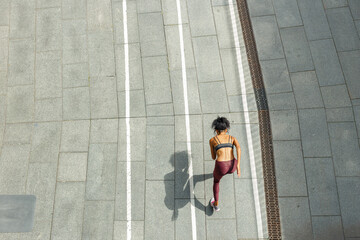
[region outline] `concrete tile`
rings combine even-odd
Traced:
[[[291,80],[293,87],[296,101],[298,109],[305,108],[309,108],[324,107],[322,96],[319,87],[316,74],[313,70],[308,72],[302,72],[294,73],[290,74]]]
[[[36,91],[35,95],[36,99],[58,97],[62,97],[62,80],[61,73],[62,69],[61,58],[61,52],[43,52],[41,53],[37,53],[36,58],[36,82],[35,87]]]
[[[62,23],[62,31],[64,36],[85,35],[87,31],[87,23],[86,19],[74,19],[64,20],[63,18]]]
[[[164,25],[167,25],[178,24],[178,17],[177,9],[176,0],[163,0],[161,1],[162,7],[162,12],[164,20]],[[180,2],[181,11],[181,15],[182,23],[189,23],[188,18],[187,8],[187,4],[186,1],[182,1],[184,2]]]
[[[245,112],[235,113],[230,113],[230,119],[231,119],[230,123],[233,124],[243,124],[248,122],[252,124],[253,123],[259,123],[258,118],[258,113],[257,111],[255,112],[248,112],[249,116],[249,121],[246,121],[244,116]]]
[[[10,1],[2,1],[0,4],[0,25],[9,25],[10,6]]]
[[[65,120],[84,119],[89,119],[90,117],[90,103],[89,88],[87,87],[79,87],[81,88],[76,88],[64,89],[63,92],[63,119]]]
[[[356,50],[360,48],[360,42],[359,37],[356,30],[352,16],[348,7],[344,8],[340,8],[328,9],[326,11],[329,23],[336,47],[337,51],[341,51]]]
[[[196,69],[194,68],[186,69],[187,90],[188,96],[188,104],[189,114],[201,114],[201,110],[199,93],[198,84],[196,73]],[[170,75],[172,94],[174,109],[175,114],[185,114],[184,92],[183,87],[182,74],[182,70],[174,70],[170,71]]]
[[[226,92],[224,82],[222,81],[218,81],[220,82],[200,83],[199,84],[200,99],[203,113],[220,113],[229,112],[229,110],[227,98],[215,98],[213,97],[213,93],[217,92],[220,96],[226,96]]]
[[[348,90],[345,84],[343,85],[329,86],[325,87],[321,87],[321,91],[324,102],[326,108],[347,107],[351,106],[351,102],[349,96]]]
[[[114,240],[126,240],[127,238],[127,221],[114,221]],[[143,240],[144,238],[144,221],[131,221],[131,230],[132,234],[131,239],[138,240]]]
[[[139,29],[141,48],[141,53],[142,57],[149,56],[154,56],[165,55],[167,54],[166,49],[165,37],[164,30],[162,14],[159,12],[152,12],[154,13],[139,14],[138,17],[139,25]]]
[[[283,0],[279,1],[275,1],[273,2],[276,15],[278,24],[279,24],[279,28],[287,27],[291,27],[303,25],[299,10],[298,5],[296,0],[287,1]]]
[[[131,161],[145,161],[146,153],[146,131],[147,125],[146,127],[147,119],[145,118],[131,118],[130,123],[130,141]],[[126,152],[127,146],[127,142],[126,131],[127,133],[126,124],[126,119],[121,118],[123,119],[119,119],[119,125],[118,148],[118,161],[127,161]]]
[[[359,146],[356,140],[357,139],[356,128],[354,122],[346,122],[342,123],[329,123],[329,133],[331,142],[332,152],[335,169],[335,176],[360,176],[360,163],[358,160],[360,155],[360,151]]]
[[[67,37],[63,36],[63,64],[86,62],[88,61],[87,40],[86,35],[74,35],[76,36],[71,36]]]
[[[71,19],[82,18],[86,18],[86,1],[84,0],[62,0],[62,18],[65,19]],[[90,2],[89,5],[91,5]]]
[[[308,187],[310,205],[311,215],[340,215],[340,210],[337,193],[337,189],[336,185],[334,172],[332,160],[331,158],[305,158],[304,162],[305,162],[306,175]]]
[[[9,46],[9,53],[8,82],[8,86],[20,85],[29,84],[33,84],[34,80],[34,42],[27,39],[22,39],[24,40],[10,41]]]
[[[144,220],[145,211],[144,207],[145,203],[145,162],[132,162],[131,165],[131,221],[135,221]],[[127,221],[127,207],[123,207],[127,205],[127,162],[119,162],[117,166],[116,194],[115,211],[115,219]]]
[[[279,32],[275,16],[266,16],[262,17],[252,17],[252,24],[259,57],[259,60],[265,60],[283,58],[284,54]]]
[[[57,7],[61,7],[61,1],[59,0],[37,0],[37,5],[36,3],[37,8],[44,8]]]
[[[342,107],[344,108],[340,108],[326,109],[327,122],[353,122],[354,120],[353,108],[349,107]],[[354,112],[356,117],[356,115],[356,108],[354,105]],[[355,117],[355,119],[357,118]]]
[[[60,150],[63,152],[69,152],[84,151],[82,152],[88,151],[89,139],[90,121],[88,120],[81,120],[79,121],[63,121],[62,126],[61,146]]]
[[[359,38],[360,36],[360,20],[358,20],[354,21],[354,22],[358,32]]]
[[[198,77],[198,82],[205,82],[223,80],[224,76],[222,71],[221,64],[219,49],[217,40],[215,36],[207,36],[205,37],[193,38],[194,52],[196,66]]]
[[[302,152],[301,141],[274,141],[274,147],[275,165],[277,184],[278,194],[280,197],[293,196],[307,196],[307,187],[305,175],[304,162]]]
[[[147,117],[146,125],[148,126],[165,125],[174,125],[174,116],[160,116],[158,117],[154,116],[152,117]]]
[[[58,183],[57,185],[55,198],[56,198],[54,209],[54,215],[52,227],[52,231],[51,238],[54,239],[81,239],[83,220],[85,187],[85,183],[81,182],[69,182],[67,183]]]
[[[352,15],[352,16],[354,20],[356,19],[360,19],[360,5],[358,1],[353,0],[349,0],[349,5]]]
[[[174,239],[175,228],[174,215],[175,200],[174,199],[174,181],[146,181],[145,218],[145,239],[162,239],[167,240]],[[164,234],[163,229],[166,229],[166,234]],[[162,226],[162,229],[156,226]],[[155,204],[160,202],[163,204]]]
[[[87,163],[87,153],[60,153],[59,158],[59,163],[58,170],[57,181],[63,182],[70,181],[86,181]],[[85,186],[83,186],[84,188],[85,190]]]
[[[171,157],[175,149],[174,142],[170,140],[174,139],[174,126],[152,126],[151,128],[147,128],[147,141],[146,164],[146,179],[153,180],[174,180],[174,174],[168,174],[174,171],[174,163]],[[158,150],[161,149],[161,151]]]
[[[320,86],[324,86],[342,84],[344,83],[344,79],[339,60],[334,44],[332,39],[323,39],[325,40],[311,41],[309,42],[312,55],[314,63]]]
[[[112,31],[112,23],[111,4],[111,0],[105,0],[100,2],[95,0],[91,0],[85,1],[87,5],[85,14],[87,14],[88,30],[88,31],[92,32],[96,31],[100,32],[100,30],[102,35],[105,31]],[[74,1],[75,3],[75,0],[71,0]]]
[[[61,33],[62,29],[61,24],[61,8],[47,8],[45,9],[41,9],[37,10],[36,19],[36,52],[42,51],[61,50],[62,45],[61,44]]]
[[[87,240],[92,239],[112,239],[113,229],[114,201],[85,201],[84,216],[82,238]]]
[[[309,209],[308,198],[306,197],[288,197],[286,198],[279,198],[280,220],[282,224],[282,237],[285,239],[312,239],[313,237],[311,222],[311,218]]]
[[[158,56],[156,57],[143,58],[142,61],[144,81],[145,96],[146,104],[150,104],[167,103],[172,102],[172,99],[169,74],[168,65],[166,56]]]
[[[353,106],[353,109],[355,117],[356,124],[358,132],[358,136],[359,136],[360,130],[360,106]]]
[[[323,0],[324,8],[326,9],[330,8],[343,7],[348,5],[347,1],[345,0]]]
[[[161,116],[173,116],[174,114],[174,108],[172,103],[164,103],[166,104],[161,104],[147,105],[146,107],[147,115],[148,117]]]
[[[8,52],[9,46],[9,40],[8,33],[9,31],[7,26],[0,26],[0,47],[1,51],[0,52],[0,72],[4,71],[6,73],[8,70],[8,58],[9,50]],[[1,81],[0,79],[0,83],[1,85]],[[1,4],[0,6],[1,8]]]
[[[57,162],[58,158],[60,142],[61,128],[61,122],[47,122],[45,123],[35,123],[33,128],[32,147],[31,146],[30,162]]]
[[[344,232],[345,237],[356,237],[360,235],[359,231],[360,231],[358,227],[360,223],[359,216],[360,212],[360,208],[358,194],[360,190],[360,177],[353,177],[349,178],[345,177],[343,178],[336,178],[337,182],[339,197],[340,205],[342,216],[342,220]]]
[[[0,72],[0,95],[6,95],[7,91],[7,73],[5,72]]]
[[[249,12],[251,17],[268,15],[272,15],[274,14],[274,10],[273,6],[272,1],[268,0],[255,0],[257,1],[252,0],[254,1],[249,1],[248,5],[249,9]]]
[[[130,116],[133,117],[145,117],[146,115],[145,102],[144,90],[131,90],[129,96],[130,94]],[[119,117],[126,117],[126,96],[125,92],[118,92],[118,105]]]
[[[299,128],[298,121],[298,115],[296,111],[297,110],[286,110],[282,111],[270,111],[271,125],[273,137],[273,140],[299,140],[300,138]]]
[[[190,133],[190,137],[191,141],[197,141],[201,142],[203,141],[202,130],[203,129],[202,124],[202,116],[200,115],[190,115],[189,118],[191,132]],[[183,115],[177,115],[179,116],[175,116],[175,141],[178,142],[186,142],[187,140],[186,127],[186,123],[185,116]]]
[[[318,109],[303,109],[299,110],[299,119],[301,135],[304,157],[330,157],[331,155],[329,136],[326,122],[326,118],[325,111],[322,107]]]
[[[191,33],[192,37],[199,36],[211,35],[216,34],[216,33],[213,16],[213,14],[210,1],[204,0],[200,0],[198,1],[187,1],[186,0],[188,9],[187,8],[189,18]]]
[[[160,12],[161,10],[161,5],[160,0],[137,0],[136,2],[138,7],[137,10],[139,13],[156,12]]]
[[[287,93],[271,94],[269,94],[267,95],[267,99],[269,108],[269,110],[294,110],[298,108],[296,106],[294,94],[291,92]]]
[[[137,2],[135,1],[128,1],[127,4],[127,21],[128,39],[128,43],[139,43],[139,28],[137,14]],[[115,40],[116,44],[120,44],[124,43],[124,31],[123,26],[124,28],[123,15],[123,3],[119,1],[120,2],[115,2],[113,1],[112,5],[113,23],[114,21]],[[123,48],[123,45],[120,46]]]
[[[257,111],[257,107],[255,94],[248,94],[246,95],[240,95],[228,96],[230,109],[230,112],[243,112],[244,110],[243,102],[243,97],[246,96],[246,101],[248,109],[246,110],[251,111]]]
[[[230,219],[222,219],[220,220],[211,219],[207,220],[207,225],[208,239],[225,239],[235,239],[237,238],[236,229],[236,220]]]
[[[91,120],[90,143],[100,143],[102,142],[105,143],[115,142],[116,144],[118,138],[117,134],[118,130],[118,120],[116,119],[103,119],[99,120]]]
[[[293,27],[289,28],[281,29],[280,32],[283,43],[284,49],[289,70],[289,72],[294,72],[311,70],[315,69],[312,61],[311,54],[308,41],[306,37],[305,32],[303,27]]]
[[[82,87],[89,86],[88,73],[88,64],[86,63],[77,63],[75,64],[63,65],[63,86],[64,88],[77,87]]]
[[[34,118],[34,91],[33,86],[17,86],[15,87],[8,87],[7,103],[6,114],[6,121],[10,123],[19,122],[32,122]]]
[[[360,82],[358,81],[358,77],[360,73],[360,68],[356,67],[360,65],[360,51],[352,51],[348,52],[340,52],[339,54],[339,58],[341,63],[345,78],[347,86],[348,86],[350,97],[352,99],[356,98],[360,98]]]
[[[39,122],[46,121],[58,121],[62,120],[62,98],[50,98],[48,99],[43,99],[35,101],[35,121]]]
[[[95,77],[104,76],[108,77],[115,76],[115,60],[114,55],[113,36],[113,32],[102,32],[101,34],[97,33],[92,33],[88,34],[88,43],[89,65],[89,73],[91,77]]]
[[[114,118],[118,116],[118,105],[116,86],[116,79],[113,77],[103,77],[99,78],[90,78],[90,94],[91,102],[90,100],[91,114],[91,118]]]
[[[305,30],[308,40],[316,40],[320,39],[331,38],[331,34],[323,6],[322,0],[304,0],[302,1],[298,1],[298,4],[303,21]]]
[[[177,70],[182,69],[182,64],[180,44],[179,28],[178,25],[172,25],[168,26],[165,26],[165,33],[167,46],[169,66],[169,70]],[[190,33],[190,29],[188,24],[182,24],[183,34],[182,38],[184,46],[185,62],[186,68],[195,68],[194,55],[192,48],[192,39]]]
[[[35,0],[25,1],[17,0],[15,1],[11,1],[10,25],[10,38],[33,38],[35,35]]]
[[[32,129],[33,125],[30,123],[27,123],[23,124],[6,124],[3,139],[4,143],[23,144],[30,144],[32,133]]]
[[[344,239],[342,226],[341,217],[339,216],[313,216],[312,219],[312,223],[314,235],[314,239],[317,240],[342,240]]]
[[[117,145],[114,143],[110,143],[106,144],[90,144],[89,149],[88,165],[86,183],[86,200],[115,200],[115,187],[116,179]]]
[[[266,93],[268,94],[275,93],[288,92],[292,91],[292,88],[290,78],[285,59],[275,59],[277,60],[261,61],[260,60],[261,69],[263,76],[263,80],[265,85]]]

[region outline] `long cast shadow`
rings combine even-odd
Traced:
[[[191,202],[190,199],[190,185],[188,159],[188,154],[185,150],[181,152],[177,152],[171,156],[170,161],[174,168],[174,171],[167,173],[164,177],[165,180],[175,178],[175,182],[169,181],[164,181],[166,194],[164,202],[168,209],[174,210],[172,218],[173,221],[177,219],[179,210]],[[196,185],[197,184],[213,177],[213,173],[206,174],[200,174],[192,176],[194,186],[194,190]],[[212,215],[212,211],[206,211],[206,208],[211,208],[209,204],[205,205],[197,199],[197,198],[194,194],[194,203],[195,207],[203,211],[208,215]],[[175,202],[176,199],[181,199],[182,201]],[[197,161],[194,158],[193,161]]]

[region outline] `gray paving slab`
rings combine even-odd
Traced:
[[[78,87],[80,88],[75,88],[63,89],[63,119],[66,120],[85,119],[89,119],[90,117],[90,98],[89,87]]]
[[[357,80],[359,75],[360,69],[355,66],[360,66],[360,51],[350,51],[348,52],[341,52],[339,53],[339,57],[342,67],[347,85],[349,90],[349,94],[351,99],[360,98],[360,82]]]
[[[62,127],[61,146],[60,151],[65,152],[88,151],[89,140],[90,122],[89,120],[80,120],[78,121],[65,121],[62,123]]]
[[[190,133],[190,137],[191,141],[196,141],[201,142],[203,141],[202,128],[203,130],[202,123],[202,116],[200,115],[190,115],[189,118],[191,132]],[[183,115],[179,115],[175,116],[175,141],[180,142],[186,142],[187,140],[186,127],[186,123],[185,116]]]
[[[324,86],[340,84],[344,84],[344,79],[342,71],[337,53],[335,47],[334,43],[332,39],[323,39],[325,40],[309,41],[311,52],[320,86]]]
[[[70,182],[64,183],[58,182],[56,188],[56,199],[54,209],[54,214],[52,226],[51,239],[80,239],[82,234],[83,216],[84,208],[85,182]]]
[[[334,240],[342,240],[344,239],[342,226],[341,217],[339,216],[313,216],[312,219],[312,223],[314,234],[314,239],[317,240],[325,240],[329,239]]]
[[[32,133],[33,124],[29,123],[23,123],[19,124],[6,124],[4,133],[3,138],[3,142],[6,143],[30,144]]]
[[[164,21],[164,25],[167,25],[178,24],[178,16],[176,0],[163,0],[161,1],[162,7],[162,12]],[[182,1],[184,2],[180,2],[181,12],[181,17],[182,23],[189,23],[188,16],[187,8],[187,4],[186,1]]]
[[[152,13],[146,13],[138,15],[139,29],[140,38],[141,52],[142,57],[151,56],[166,55],[166,48],[164,28],[162,14],[159,12],[154,12]]]
[[[8,91],[7,96],[6,121],[10,123],[19,122],[32,122],[34,118],[34,97],[33,86],[29,85],[30,86],[24,86],[8,87],[7,90]]]
[[[36,7],[39,8],[44,8],[57,7],[61,7],[61,1],[57,0],[37,0],[36,3]]]
[[[149,0],[151,1],[145,0],[136,0],[138,12],[141,13],[156,12],[160,12],[161,10],[161,4],[160,0]]]
[[[360,150],[359,146],[356,141],[357,137],[356,131],[356,127],[354,122],[342,123],[329,123],[329,132],[331,143],[332,153],[334,162],[335,172],[335,176],[360,176],[360,162],[358,161],[360,154]]]
[[[158,116],[173,116],[174,114],[174,108],[172,103],[166,103],[162,104],[146,105],[146,112],[147,116],[151,117]]]
[[[293,92],[289,92],[289,93],[267,94],[267,98],[269,109],[270,110],[292,110],[296,109],[296,106],[294,94]]]
[[[324,105],[322,97],[317,78],[315,71],[309,71],[307,72],[299,72],[290,74],[291,81],[293,86],[296,102],[299,109],[305,108],[309,108],[324,107]]]
[[[309,196],[311,215],[340,215],[340,210],[337,192],[337,190],[334,170],[333,167],[333,163],[331,158],[304,158],[306,174]]]
[[[275,93],[288,92],[292,91],[292,87],[289,74],[287,67],[286,60],[284,59],[275,59],[277,60],[260,61],[261,69],[263,75],[263,79],[265,87],[265,90],[267,94]]]
[[[354,22],[358,32],[359,38],[360,36],[360,20],[358,20],[354,21]]]
[[[158,56],[154,57],[143,58],[142,61],[144,81],[145,96],[146,104],[152,104],[167,103],[172,102],[171,88],[170,84],[169,69],[168,62],[166,56]]]
[[[39,122],[48,121],[58,121],[62,120],[62,98],[50,98],[48,99],[40,99],[35,101],[35,121]]]
[[[249,1],[248,5],[249,9],[249,12],[251,17],[268,15],[272,15],[274,14],[274,10],[273,6],[272,1],[268,0],[258,0],[256,1]]]
[[[216,32],[211,4],[211,2],[207,0],[201,0],[197,1],[186,1],[187,3],[187,8],[190,25],[191,33],[192,37],[199,36],[213,35],[217,33]]]
[[[281,40],[276,20],[275,16],[264,16],[262,17],[254,17],[251,19],[257,47],[258,51],[259,60],[268,60],[273,59],[284,58],[284,54]]]
[[[69,181],[73,182],[80,181],[86,181],[88,157],[88,153],[60,153],[59,158],[58,168],[57,181],[64,182]],[[84,188],[85,190],[85,185]]]
[[[351,11],[352,16],[354,20],[356,19],[360,19],[360,5],[358,1],[353,0],[349,0],[349,7]]]
[[[212,95],[216,92],[219,96],[226,96],[226,91],[224,81],[217,81],[219,82],[199,83],[199,88],[201,105],[203,113],[224,113],[229,112],[229,107],[227,98],[217,98]]]
[[[336,179],[337,181],[340,205],[342,216],[342,221],[344,233],[345,237],[358,237],[360,234],[359,232],[360,230],[357,226],[359,226],[359,221],[360,208],[358,194],[357,194],[360,190],[360,177],[340,177]]]
[[[210,219],[208,220],[207,221],[207,232],[208,236],[207,239],[214,239],[212,240],[219,239],[228,239],[228,240],[237,238],[236,229],[236,220],[234,219],[220,219],[222,220],[216,219]]]
[[[144,117],[146,116],[145,99],[144,90],[131,90],[129,94],[130,98],[130,116],[133,117]],[[126,117],[126,96],[125,92],[118,92],[118,107],[119,117]]]
[[[90,144],[89,149],[87,173],[86,184],[86,200],[115,200],[116,173],[117,151],[117,144],[113,143],[106,143],[102,144]]]
[[[145,170],[145,162],[131,162],[131,221],[143,221],[145,214]],[[118,162],[117,169],[116,191],[115,214],[115,220],[127,220],[127,207],[123,207],[127,205],[127,162]]]
[[[296,0],[287,1],[283,0],[279,1],[274,1],[273,4],[275,11],[279,28],[290,27],[298,26],[303,25],[297,2]]]
[[[280,197],[293,196],[307,196],[307,187],[303,156],[302,152],[301,141],[274,141],[274,147],[275,165],[277,182],[278,194]],[[288,151],[289,148],[292,151]]]
[[[174,121],[174,116],[162,116],[156,117],[158,116],[155,116],[151,117],[147,117],[146,125],[148,126],[165,125],[174,125],[175,119]]]
[[[88,31],[90,32],[97,31],[101,31],[103,35],[104,31],[112,31],[112,23],[111,4],[111,0],[105,0],[100,2],[95,0],[90,0],[86,1],[86,8],[88,27]],[[75,3],[77,1],[73,0],[71,0]],[[84,0],[82,1],[85,2]]]
[[[101,34],[97,33],[88,33],[88,44],[89,66],[89,72],[91,77],[106,76],[108,77],[115,76],[115,62],[114,55],[113,36],[113,32],[101,32]]]
[[[0,49],[2,50],[0,53],[0,72],[3,71],[7,71],[8,65],[8,56],[9,50],[8,52],[9,42],[9,27],[7,26],[0,26]]]
[[[306,197],[288,197],[284,198],[279,198],[279,208],[280,212],[284,211],[283,212],[287,214],[281,214],[280,217],[282,230],[282,238],[287,239],[312,239],[313,235],[311,223],[311,219],[309,207],[308,198]]]
[[[235,124],[248,123],[258,123],[258,113],[257,111],[255,112],[248,112],[249,117],[249,121],[246,121],[245,119],[244,112],[236,113],[230,113],[231,124]]]
[[[38,9],[36,13],[36,52],[42,51],[61,50],[61,33],[62,29],[61,22],[61,8],[48,8],[44,9]]]
[[[62,22],[62,32],[63,36],[67,36],[80,35],[86,34],[87,30],[87,23],[86,19],[69,19],[67,20],[63,19]]]
[[[331,34],[323,6],[322,0],[304,0],[302,1],[298,1],[298,4],[304,25],[305,30],[308,40],[316,40],[328,38],[331,38]]]
[[[65,19],[71,19],[82,18],[86,18],[87,14],[86,9],[86,1],[84,0],[62,0],[62,18]]]
[[[118,120],[116,119],[101,119],[97,120],[91,120],[90,143],[100,143],[102,142],[105,143],[115,142],[116,144],[118,137]]]
[[[88,61],[87,36],[85,35],[75,35],[73,36],[63,36],[63,62],[64,64],[75,63],[86,62]]]
[[[206,36],[204,37],[193,38],[194,56],[197,70],[198,80],[200,82],[205,82],[223,80],[224,78],[222,69],[221,64],[220,55],[218,46],[218,42],[216,36]]]
[[[35,123],[33,129],[32,143],[31,146],[30,162],[58,162],[58,156],[60,143],[61,131],[61,122],[47,122],[45,123]]]
[[[327,122],[353,122],[354,120],[353,108],[349,107],[343,107],[345,108],[340,108],[326,109]],[[355,117],[356,115],[356,108],[354,105],[354,109]],[[356,121],[356,117],[355,118]]]
[[[326,9],[330,8],[343,7],[348,5],[347,1],[345,0],[323,0],[324,8]]]
[[[201,114],[201,108],[199,94],[197,77],[195,68],[187,68],[186,71],[187,93],[188,93],[188,104],[189,114]],[[182,70],[174,70],[170,72],[170,77],[171,83],[172,95],[174,110],[175,115],[185,114],[183,82],[183,77]]]
[[[137,14],[137,2],[135,1],[128,1],[127,4],[127,12],[126,10],[127,16],[127,21],[128,39],[128,43],[137,43],[140,41],[139,38],[139,28]],[[119,2],[113,2],[112,5],[112,10],[115,35],[115,43],[120,44],[124,43],[124,31],[123,26],[124,28],[123,15],[123,4],[120,0]],[[130,66],[131,68],[131,63]]]
[[[11,7],[10,5],[11,10],[10,15],[10,38],[33,38],[35,35],[35,0],[26,1],[16,0],[11,2]]]
[[[36,54],[36,65],[35,90],[35,95],[36,99],[55,97],[62,97],[62,80],[61,73],[62,69],[61,62],[61,54],[60,50],[55,52],[44,52]]]
[[[10,1],[2,1],[0,4],[0,25],[9,25],[9,20],[10,10],[9,12],[10,6]]]
[[[23,40],[9,41],[9,52],[8,59],[9,63],[8,70],[8,86],[20,85],[29,84],[33,84],[34,80],[34,51],[35,45],[33,41],[28,39],[21,39]],[[4,56],[4,59],[8,57]]]
[[[270,111],[271,125],[273,137],[273,140],[300,140],[299,126],[298,119],[298,113],[294,110],[285,110],[281,111]]]
[[[360,45],[360,41],[354,23],[352,16],[348,7],[344,7],[346,8],[341,8],[327,9],[326,12],[331,30],[333,38],[334,38],[335,45],[338,51],[343,51],[354,50],[359,49]]]
[[[62,85],[64,88],[77,87],[82,87],[89,86],[88,73],[88,64],[86,63],[74,63],[76,64],[71,64],[63,65],[63,72]]]
[[[114,234],[113,239],[116,240],[126,240],[127,238],[127,222],[125,221],[114,221]],[[131,230],[132,234],[131,239],[138,240],[143,240],[144,238],[144,221],[131,221]]]
[[[353,106],[353,109],[355,117],[356,124],[358,132],[358,138],[360,134],[360,106]]]
[[[232,96],[228,96],[228,99],[230,108],[230,112],[241,112],[245,111],[244,107],[243,102],[243,96],[245,95],[234,95]],[[257,111],[256,100],[255,94],[247,94],[246,97],[247,109],[246,111]]]
[[[165,180],[167,181],[146,181],[145,218],[145,239],[164,239],[169,240],[175,238],[175,230],[174,213],[175,201],[173,197],[174,195],[174,181]],[[166,234],[164,234],[163,229],[166,229]],[[157,226],[163,226],[160,228]],[[163,204],[156,204],[161,203]]]
[[[0,95],[6,95],[7,89],[7,72],[0,72]]]
[[[118,116],[118,104],[116,88],[116,79],[113,77],[103,77],[99,78],[90,78],[90,98],[91,118],[113,118]]]
[[[349,96],[348,90],[346,85],[345,84],[343,85],[329,86],[325,87],[321,87],[321,91],[325,106],[325,108],[347,107],[349,107],[352,105]],[[336,100],[335,98],[334,96],[336,96]]]
[[[114,201],[85,201],[83,227],[82,238],[87,240],[92,239],[104,239],[108,240],[112,239],[113,231],[114,205]]]
[[[175,136],[174,135],[174,126],[152,126],[151,128],[147,128],[147,141],[146,164],[146,180],[174,180],[174,163],[172,158],[175,148],[173,140]]]
[[[288,66],[289,72],[294,72],[312,70],[314,69],[313,60],[312,62],[311,54],[308,41],[304,31],[304,27],[294,27],[282,29],[280,31],[285,53]]]
[[[303,149],[304,157],[329,157],[332,155],[331,153],[329,135],[326,123],[325,109],[321,108],[317,109],[303,109],[299,110],[299,119],[301,135],[302,145]]]

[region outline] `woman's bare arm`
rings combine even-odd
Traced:
[[[237,163],[237,173],[240,178],[240,166],[241,150],[240,145],[237,139],[235,137],[234,139],[234,145],[236,146],[237,158],[238,162]]]
[[[211,138],[209,141],[209,143],[212,157],[213,160],[217,159],[216,158],[216,153],[214,151],[213,142]]]

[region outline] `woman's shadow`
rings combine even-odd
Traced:
[[[175,181],[164,181],[166,194],[164,202],[168,209],[174,210],[172,218],[173,221],[178,218],[178,210],[186,205],[191,202],[190,195],[190,185],[188,159],[188,154],[185,150],[181,152],[177,152],[170,157],[170,162],[174,168],[174,171],[166,174],[164,177],[165,180],[170,179],[175,179]],[[192,176],[194,186],[194,190],[197,183],[202,182],[213,177],[213,172],[208,174],[201,174]],[[206,208],[211,208],[209,204],[206,206],[196,198],[194,194],[194,203],[195,207],[205,212],[206,214],[211,215],[213,211],[206,211]],[[178,199],[180,201],[174,201]]]

